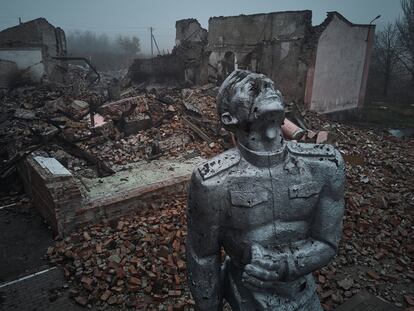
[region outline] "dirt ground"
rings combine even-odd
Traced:
[[[7,207],[0,210],[0,222],[1,226],[0,247],[0,283],[13,280],[25,275],[39,271],[49,266],[45,253],[48,247],[53,245],[54,241],[50,229],[36,209],[30,203],[25,201],[17,206]],[[20,203],[23,200],[29,200],[25,197],[16,197],[16,201]]]

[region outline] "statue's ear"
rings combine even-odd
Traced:
[[[238,124],[238,119],[234,117],[228,112],[224,112],[221,116],[221,122],[226,126],[233,126]]]

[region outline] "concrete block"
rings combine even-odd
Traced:
[[[122,126],[123,130],[126,135],[129,135],[138,133],[139,131],[149,129],[152,125],[152,120],[149,115],[143,113],[139,113],[131,118],[128,118],[123,121],[123,125]]]
[[[38,163],[39,163],[42,168],[48,170],[51,174],[61,176],[72,176],[72,174],[61,164],[54,158],[48,158],[40,156],[37,156],[33,159]]]

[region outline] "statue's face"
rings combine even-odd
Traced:
[[[284,110],[281,93],[275,89],[272,81],[262,75],[252,74],[247,77],[233,86],[233,96],[231,97],[230,112],[227,116],[229,121],[237,127],[236,134],[241,131],[251,135],[253,130],[255,132],[258,139],[270,140],[276,137],[278,128],[280,127],[284,119]]]

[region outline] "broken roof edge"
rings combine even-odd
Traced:
[[[312,16],[312,10],[291,10],[289,11],[280,11],[264,13],[244,14],[235,15],[229,16],[216,16],[210,17],[208,21],[215,19],[224,19],[242,17],[251,17],[265,15],[269,15],[288,14],[295,13],[310,14],[311,18]]]
[[[358,24],[350,22],[350,21],[343,16],[343,15],[336,11],[329,11],[331,12],[327,12],[327,16],[326,18],[319,26],[326,23],[330,23],[335,16],[339,18],[342,21],[351,27],[360,27],[371,28],[375,28],[375,25],[371,24]]]
[[[2,29],[1,31],[0,29],[0,34],[3,32],[15,29],[22,27],[31,26],[29,25],[34,24],[37,28],[39,25],[40,24],[46,24],[54,28],[58,28],[60,27],[56,27],[50,23],[49,22],[46,18],[42,17],[38,17],[40,18],[33,19],[25,22],[23,22],[17,25]]]
[[[176,26],[177,28],[177,24],[184,23],[188,23],[188,24],[192,23],[196,23],[197,24],[202,28],[203,28],[198,20],[194,18],[183,18],[185,19],[176,20]]]

